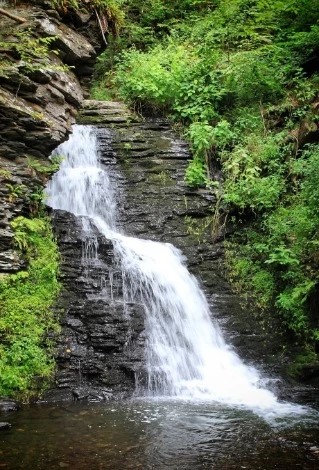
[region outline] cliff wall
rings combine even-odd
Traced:
[[[83,93],[80,83],[85,81],[92,71],[92,67],[97,53],[91,42],[76,30],[73,23],[69,26],[56,10],[52,9],[51,2],[5,2],[3,8],[8,15],[0,13],[0,32],[1,51],[0,74],[0,273],[12,273],[18,271],[24,263],[13,245],[13,234],[10,224],[13,219],[19,215],[27,215],[35,211],[46,177],[49,172],[47,159],[53,149],[66,138],[83,98]],[[95,33],[95,23],[90,23],[90,17],[78,17],[79,30],[86,23],[85,31],[90,31],[91,38]],[[99,47],[97,39],[94,46]]]

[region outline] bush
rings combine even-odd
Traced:
[[[193,58],[191,53],[181,46],[177,47],[170,45],[165,48],[158,46],[148,53],[141,52],[134,49],[123,53],[121,57],[122,62],[117,67],[117,72],[115,76],[114,82],[119,89],[121,97],[132,103],[144,105],[146,107],[155,110],[171,109],[174,101],[180,80],[184,70],[191,66]]]
[[[270,102],[280,98],[284,93],[284,86],[287,79],[287,64],[286,51],[278,47],[269,46],[265,46],[256,50],[240,51],[231,55],[224,72],[225,78],[224,86],[227,88],[228,92],[232,94],[238,105],[245,106],[258,102]]]
[[[224,199],[227,203],[231,203],[241,209],[249,208],[255,210],[272,209],[277,203],[284,187],[284,183],[283,179],[277,176],[272,176],[260,177],[258,174],[258,169],[254,170],[254,168],[251,170],[256,171],[256,175],[247,173],[246,177],[240,177],[237,182],[229,181],[226,182],[224,192]]]
[[[190,187],[198,187],[205,186],[207,183],[207,177],[205,165],[203,161],[199,159],[193,159],[189,164],[186,170],[185,176],[185,180]]]

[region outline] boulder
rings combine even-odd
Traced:
[[[19,408],[19,407],[18,403],[12,400],[8,399],[3,399],[1,400],[0,401],[0,412],[5,413],[14,412],[18,410]]]
[[[10,423],[6,422],[0,422],[0,431],[7,430],[11,428],[13,426]]]
[[[93,62],[96,56],[95,48],[90,44],[86,38],[64,24],[41,12],[41,15],[37,15],[35,23],[37,33],[42,36],[50,37],[50,36],[55,38],[55,46],[59,52],[59,55],[65,64],[76,66],[82,62]]]

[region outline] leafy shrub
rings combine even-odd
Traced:
[[[309,326],[308,320],[304,306],[309,294],[312,290],[315,284],[314,281],[306,280],[293,287],[287,287],[278,295],[276,303],[280,310],[290,329],[296,333],[300,333],[304,334],[305,331]]]
[[[176,47],[170,45],[166,48],[158,46],[149,53],[138,52],[135,48],[123,53],[122,58],[123,62],[118,65],[115,78],[115,82],[119,89],[121,96],[133,103],[139,103],[147,107],[159,110],[164,109],[170,109],[174,101],[179,82],[185,68],[191,66],[192,58],[192,54],[183,47]]]
[[[185,176],[185,180],[189,186],[194,187],[198,187],[205,186],[207,182],[207,177],[205,165],[203,161],[197,158],[198,159],[193,159],[189,164],[186,170]]]
[[[195,157],[202,158],[205,162],[205,157],[215,142],[214,128],[206,122],[195,122],[190,125],[187,134],[190,140],[193,152]]]
[[[258,177],[258,168],[254,170],[254,168],[251,170],[256,172],[256,175],[248,173],[245,178],[239,178],[237,182],[229,181],[225,184],[225,189],[224,198],[226,202],[233,204],[239,208],[243,209],[246,208],[251,208],[257,210],[272,208],[277,202],[284,186],[283,180],[277,176]]]
[[[248,247],[243,246],[239,248],[235,243],[228,242],[226,245],[226,260],[232,282],[236,289],[240,292],[245,292],[246,300],[253,301],[256,307],[261,310],[267,310],[273,301],[275,292],[275,276],[261,265],[263,264],[255,261],[257,261],[255,246],[253,244]],[[253,237],[251,232],[248,234]]]
[[[187,122],[205,121],[210,122],[214,119],[218,118],[218,107],[226,92],[222,85],[220,74],[217,66],[218,54],[209,54],[209,56],[200,56],[198,49],[193,58],[193,62],[183,69],[183,73],[179,75],[178,84],[174,98],[173,111],[175,118],[182,119]]]
[[[241,51],[237,52],[231,56],[225,70],[225,86],[238,102],[241,106],[260,101],[267,102],[277,99],[283,95],[287,72],[285,65],[286,55],[285,51],[278,48],[268,46],[252,51]]]

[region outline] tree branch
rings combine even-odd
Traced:
[[[99,15],[96,9],[94,9],[95,14],[98,21],[98,22],[100,29],[103,40],[106,46],[108,46],[108,44],[106,40],[102,25]]]
[[[28,21],[27,20],[27,19],[17,16],[9,12],[8,11],[1,8],[0,9],[0,15],[3,15],[8,17],[13,20],[22,24]]]

